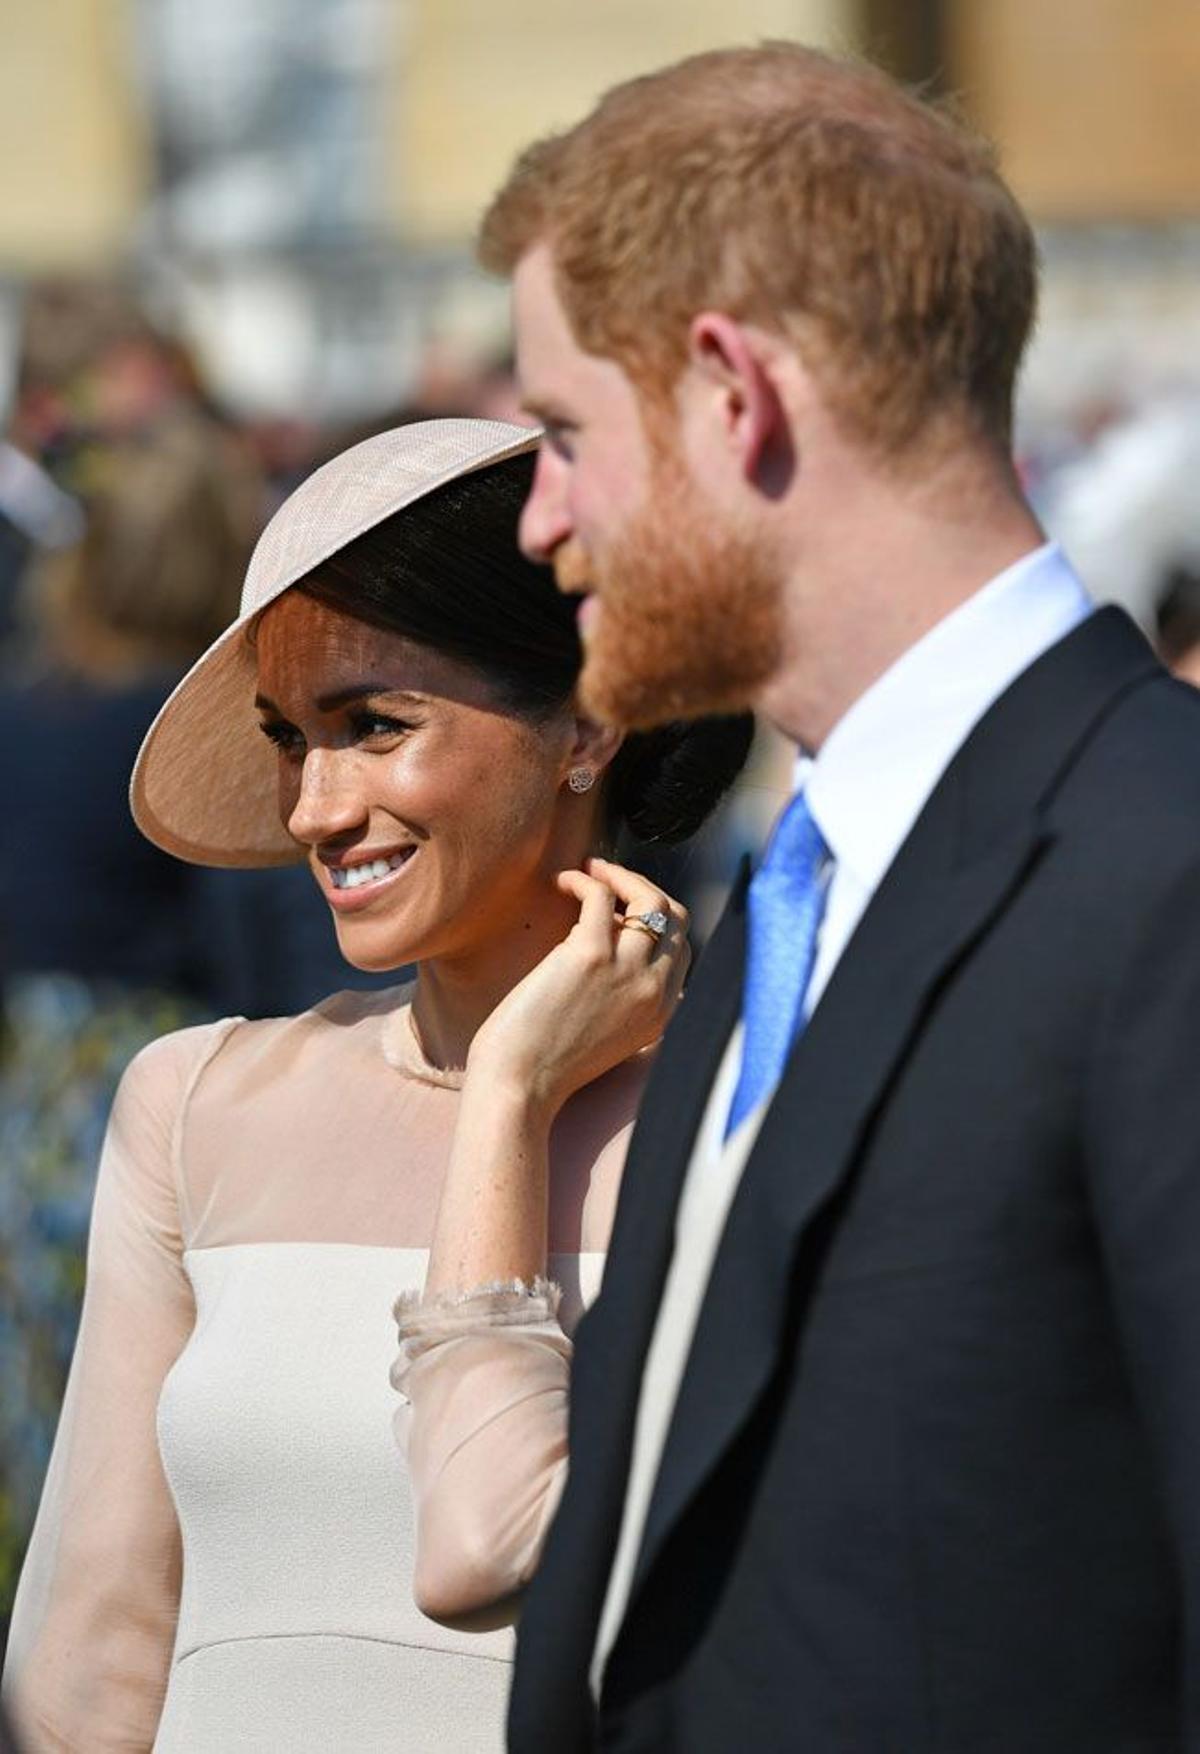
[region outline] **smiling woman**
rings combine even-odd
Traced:
[[[745,758],[749,723],[717,720],[622,740],[575,706],[579,650],[573,606],[514,544],[537,435],[489,423],[456,420],[384,433],[327,464],[280,510],[255,551],[238,617],[179,687],[147,737],[133,783],[134,812],[149,837],[181,857],[218,865],[308,860],[350,962],[375,970],[418,964],[416,983],[374,995],[340,994],[298,1018],[210,1025],[159,1040],[130,1067],[112,1117],[97,1190],[83,1323],[58,1440],[17,1605],[6,1679],[30,1748],[120,1746],[216,1754],[232,1747],[500,1749],[513,1604],[535,1566],[564,1470],[571,1326],[598,1284],[622,1161],[651,1048],[675,1005],[687,968],[686,915],[661,889],[603,858],[617,829],[677,840],[698,826]],[[399,1299],[401,1354],[388,1310]]]
[[[508,707],[497,684],[470,664],[328,606],[299,588],[266,610],[257,641],[263,731],[279,750],[279,810],[296,842],[307,849],[314,875],[334,913],[341,950],[357,966],[377,969],[453,956],[458,960],[519,930],[522,958],[533,891],[546,929],[570,904],[543,896],[548,868],[580,863],[596,805],[562,793],[563,761],[582,761],[590,748],[598,768],[613,741],[561,709],[543,722]]]

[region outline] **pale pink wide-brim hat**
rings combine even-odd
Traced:
[[[266,867],[298,862],[305,854],[280,823],[277,800],[277,754],[257,726],[255,657],[248,630],[264,609],[309,572],[373,526],[450,481],[536,448],[541,433],[530,428],[477,419],[443,419],[410,424],[366,439],[321,467],[289,497],[264,530],[250,561],[237,616],[172,692],[146,735],[133,770],[130,797],[135,823],[152,842],[184,861],[224,867]]]

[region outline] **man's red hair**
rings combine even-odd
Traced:
[[[877,69],[785,42],[700,55],[612,89],[577,127],[534,144],[520,157],[483,220],[479,256],[486,267],[506,275],[538,242],[550,245],[560,298],[581,347],[616,360],[651,395],[669,392],[686,359],[689,322],[701,310],[714,308],[782,335],[795,346],[848,430],[879,452],[897,456],[939,415],[963,416],[979,435],[1008,446],[1014,382],[1036,304],[1036,251],[1029,224],[998,173],[992,149],[947,114],[914,96]]]

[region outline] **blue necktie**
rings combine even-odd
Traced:
[[[811,977],[826,891],[822,869],[828,848],[801,792],[792,799],[776,826],[762,862],[751,879],[748,892],[748,944],[742,1015],[744,1027],[742,1062],[725,1129],[726,1139],[777,1085],[792,1045],[802,1025],[804,997]]]

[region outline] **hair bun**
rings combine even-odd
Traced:
[[[744,714],[670,723],[650,731],[629,734],[611,764],[608,797],[613,829],[625,829],[639,842],[673,844],[694,835],[743,768],[754,736],[754,716]]]

